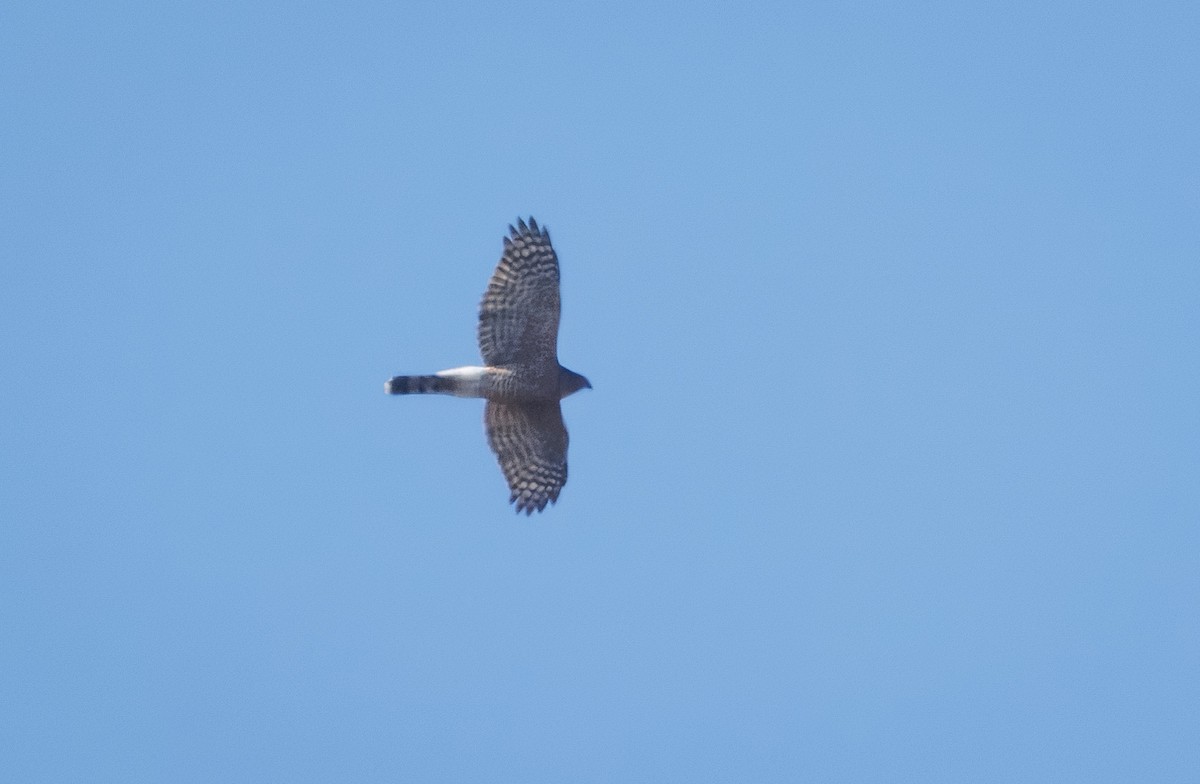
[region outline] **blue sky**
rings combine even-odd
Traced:
[[[1200,14],[1192,3],[656,4],[25,4],[6,9],[0,29],[0,405],[0,730],[7,774],[23,782],[1185,781],[1200,778],[1200,263]],[[555,509],[518,519],[482,435],[479,401],[384,396],[386,377],[476,362],[475,308],[511,220],[531,214],[550,227],[563,267],[562,360],[596,387],[565,401],[572,477]]]

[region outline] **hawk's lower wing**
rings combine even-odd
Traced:
[[[568,434],[563,421],[559,403],[503,403],[488,401],[485,410],[485,427],[489,445],[495,454],[511,491],[510,502],[514,503],[518,512],[542,511],[548,503],[555,502],[567,479],[567,462]]]

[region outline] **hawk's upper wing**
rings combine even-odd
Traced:
[[[489,445],[494,452],[511,491],[510,502],[514,503],[518,513],[524,511],[528,516],[535,510],[542,511],[548,503],[555,502],[567,479],[567,460],[568,436],[558,402],[513,404],[488,401],[485,407],[485,427]]]
[[[516,228],[510,226],[511,238],[505,236],[503,254],[492,276],[480,306],[478,338],[485,365],[525,364],[557,362],[556,342],[560,314],[559,265],[547,232],[531,217],[528,226],[520,219]]]

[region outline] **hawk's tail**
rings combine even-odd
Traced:
[[[457,391],[459,384],[457,379],[433,375],[414,375],[410,376],[395,376],[385,383],[385,391],[389,394],[397,395],[410,394],[453,394]]]

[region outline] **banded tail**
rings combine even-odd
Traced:
[[[385,385],[385,392],[393,395],[414,394],[454,394],[458,382],[452,378],[441,377],[436,375],[412,375],[410,376],[396,376],[387,381]]]
[[[385,383],[385,391],[389,394],[397,395],[406,394],[445,394],[463,397],[484,397],[484,382],[488,369],[483,367],[467,366],[445,370],[432,375],[395,376]]]

